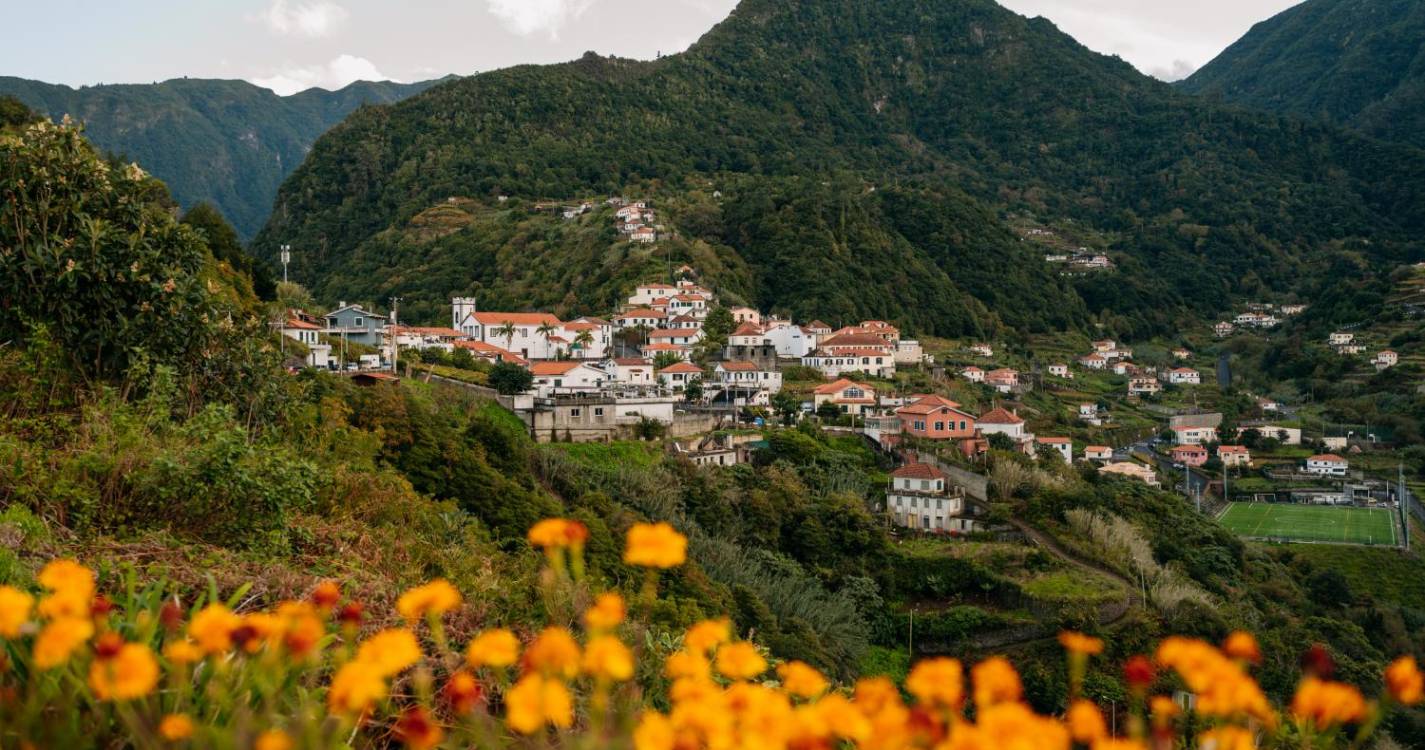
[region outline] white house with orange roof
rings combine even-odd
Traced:
[[[1378,371],[1394,367],[1399,362],[1399,355],[1395,352],[1391,350],[1383,350],[1372,359],[1372,363]]]
[[[813,391],[813,408],[817,409],[827,402],[836,405],[842,413],[858,416],[875,407],[877,402],[877,394],[872,386],[843,378],[817,387]]]
[[[534,362],[529,365],[529,369],[534,378],[534,390],[539,397],[547,397],[552,395],[585,392],[595,392],[607,386],[613,379],[610,373],[593,365],[575,360],[555,361]]]
[[[749,323],[760,326],[763,324],[763,319],[761,314],[756,309],[744,306],[737,306],[730,309],[735,324],[742,324]]]
[[[635,293],[628,298],[628,306],[633,307],[651,306],[656,300],[669,298],[679,293],[679,288],[671,284],[654,282],[636,286]]]
[[[467,314],[456,328],[471,340],[497,345],[526,359],[550,356],[551,345],[546,335],[552,329],[554,335],[559,335],[563,323],[553,314],[538,312],[486,312],[472,311]]]
[[[984,435],[997,434],[1003,434],[1016,440],[1024,439],[1027,435],[1025,421],[1015,413],[1002,407],[997,407],[982,415],[976,420],[979,431]]]
[[[492,363],[498,363],[503,362],[518,365],[523,367],[529,364],[527,360],[499,346],[478,341],[470,340],[460,340],[454,343],[455,349],[462,349],[468,351],[477,358],[486,360]]]
[[[699,293],[679,293],[670,298],[668,309],[672,315],[691,314],[698,317],[705,317],[709,308],[709,298]]]
[[[691,382],[704,380],[704,373],[702,368],[689,362],[680,362],[656,371],[657,379],[662,386],[676,392],[682,392]]]
[[[1071,463],[1073,455],[1072,440],[1067,437],[1036,437],[1035,442],[1038,447],[1051,449],[1067,463]]]
[[[1195,369],[1186,367],[1180,367],[1168,371],[1167,375],[1168,383],[1176,385],[1197,385],[1201,384],[1201,375],[1199,371]]]
[[[613,317],[612,322],[619,330],[642,327],[656,329],[664,327],[668,317],[666,312],[644,307],[630,310]]]
[[[920,463],[909,463],[892,472],[890,486],[887,491],[887,511],[898,525],[907,528],[930,531],[966,532],[974,529],[973,520],[965,516],[965,499],[963,490],[953,486],[943,472],[931,465]]]
[[[968,366],[961,371],[961,375],[968,381],[976,383],[983,383],[985,380],[985,371],[978,367],[974,366]]]
[[[1083,458],[1087,461],[1111,461],[1113,457],[1113,450],[1110,446],[1092,445],[1085,447]]]
[[[665,343],[686,346],[692,346],[702,339],[704,333],[699,329],[659,329],[648,333],[648,339],[651,344]]]
[[[1217,449],[1217,456],[1224,466],[1229,467],[1238,467],[1249,466],[1251,462],[1251,455],[1249,450],[1246,446],[1238,445],[1219,445]]]
[[[664,353],[676,354],[683,360],[689,359],[690,351],[690,347],[683,345],[667,343],[653,343],[644,345],[641,349],[642,354],[646,357],[651,358],[655,358]]]
[[[1061,363],[1057,363],[1048,365],[1047,372],[1052,376],[1067,379],[1072,379],[1073,375],[1068,365]]]
[[[568,350],[571,355],[583,359],[602,359],[607,355],[608,349],[612,342],[612,325],[606,321],[592,318],[580,318],[582,319],[561,324],[557,334],[568,341]],[[580,341],[586,337],[587,341]],[[587,337],[582,336],[587,333]]]
[[[1108,364],[1108,359],[1102,355],[1097,353],[1091,353],[1082,357],[1078,358],[1078,363],[1085,368],[1093,370],[1102,370],[1106,368]]]
[[[822,346],[802,358],[802,364],[816,369],[828,377],[839,377],[848,373],[862,373],[878,377],[889,378],[894,376],[896,367],[893,355],[885,346],[840,346],[832,347]]]
[[[898,328],[884,321],[874,320],[868,320],[856,325],[843,327],[832,334],[833,338],[843,336],[873,336],[881,339],[887,343],[893,345],[900,340],[900,333]]]
[[[778,357],[800,359],[815,349],[817,336],[805,328],[794,324],[788,321],[777,321],[764,330],[761,338],[774,346]]]
[[[764,332],[760,325],[752,322],[744,322],[729,334],[728,342],[730,346],[739,347],[755,347],[762,346],[767,342]]]
[[[286,318],[280,329],[281,334],[306,346],[308,353],[304,360],[308,367],[327,369],[331,368],[331,344],[321,342],[322,327],[314,322],[304,319],[304,315],[299,311],[293,311]]]
[[[770,396],[780,391],[782,386],[782,374],[777,371],[764,368],[752,361],[722,361],[715,366],[713,375],[716,385],[726,393],[730,401],[738,405],[765,405],[770,403]]]
[[[639,357],[623,357],[610,360],[608,368],[613,374],[614,381],[622,385],[645,386],[656,384],[654,368],[649,360]]]
[[[984,357],[994,357],[994,349],[989,343],[976,343],[968,347],[968,350],[972,353]]]
[[[985,374],[985,383],[1002,393],[1009,393],[1019,385],[1019,372],[1010,368],[998,368]]]

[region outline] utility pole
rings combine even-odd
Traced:
[[[291,246],[287,244],[282,244],[280,254],[280,261],[283,267],[283,284],[288,283],[288,265],[291,259]]]
[[[401,298],[393,296],[390,299],[392,315],[392,327],[395,332],[391,337],[391,372],[396,375],[397,371],[399,327],[398,322],[398,308]]]

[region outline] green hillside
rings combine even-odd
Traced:
[[[1425,6],[1415,0],[1309,0],[1253,27],[1249,33],[1180,85],[1184,90],[1255,108],[1316,119],[1356,128],[1373,136],[1425,147]]]
[[[226,80],[175,79],[156,84],[104,85],[75,88],[0,75],[0,95],[12,95],[33,109],[57,119],[67,115],[84,123],[87,137],[101,148],[139,162],[165,182],[185,209],[204,202],[215,204],[245,240],[251,238],[267,219],[276,191],[284,178],[303,161],[315,138],[362,105],[391,103],[426,89],[437,81],[408,84],[360,81],[334,92],[313,88],[285,98],[244,81]]]
[[[731,247],[751,273],[711,281],[740,288],[753,302],[825,317],[842,313],[849,299],[928,332],[954,335],[993,323],[993,316],[945,310],[926,315],[896,276],[913,278],[956,311],[974,311],[973,296],[1000,319],[1031,327],[1073,326],[1098,313],[1123,336],[1175,329],[1184,313],[1215,314],[1237,296],[1289,289],[1326,272],[1326,260],[1342,246],[1368,247],[1372,262],[1423,253],[1412,230],[1425,222],[1422,152],[1378,144],[1331,128],[1228,109],[1181,94],[1116,60],[1092,53],[1042,19],[1028,20],[987,1],[859,3],[848,0],[746,1],[686,53],[646,63],[589,56],[565,65],[519,67],[463,79],[392,106],[363,109],[324,137],[281,190],[274,218],[255,242],[256,255],[271,259],[282,241],[304,249],[295,272],[318,292],[370,298],[409,289],[372,270],[399,263],[411,247],[398,241],[413,218],[453,197],[494,205],[496,196],[574,200],[625,192],[672,205],[666,216],[682,238]],[[1009,211],[1020,225],[1077,224],[1101,238],[1120,271],[1065,282],[1045,267],[1036,245],[1012,241],[999,226]],[[506,268],[471,254],[456,268],[419,279],[441,293],[504,294]],[[578,281],[558,292],[582,300],[598,290]],[[1029,288],[1044,296],[1025,305],[1015,290]],[[697,193],[724,195],[690,207]]]

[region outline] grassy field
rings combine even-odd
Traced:
[[[1325,506],[1257,503],[1231,503],[1219,519],[1224,526],[1242,536],[1277,540],[1376,545],[1393,545],[1397,543],[1397,525],[1392,510]]]

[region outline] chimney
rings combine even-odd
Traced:
[[[347,305],[345,300],[343,300],[339,302],[338,309],[345,308]]]

